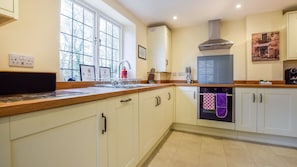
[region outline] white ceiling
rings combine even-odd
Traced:
[[[228,20],[232,20],[244,18],[245,16],[253,14],[286,9],[291,8],[297,6],[297,0],[116,0],[125,7],[146,24],[148,25],[165,24],[172,28],[175,28],[200,24],[209,20],[217,19]],[[235,5],[240,2],[242,5],[242,9],[236,9]],[[178,19],[174,21],[173,18],[172,20],[173,15],[177,15]]]

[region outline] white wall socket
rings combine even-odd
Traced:
[[[34,67],[34,57],[32,56],[18,54],[12,53],[8,55],[9,57],[9,66],[14,67],[27,67],[31,68]]]

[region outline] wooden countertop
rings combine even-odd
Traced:
[[[56,91],[68,91],[81,92],[81,95],[77,95],[61,97],[45,98],[41,99],[21,101],[4,103],[5,102],[0,102],[0,117],[10,116],[20,114],[32,112],[42,110],[76,104],[93,101],[104,99],[112,97],[124,95],[152,90],[170,86],[184,86],[207,87],[243,87],[266,88],[297,88],[297,85],[275,84],[270,85],[248,84],[201,84],[193,83],[195,84],[177,83],[171,83],[167,84],[157,84],[153,86],[141,87],[128,89],[96,87],[77,88],[67,89],[61,89]]]
[[[70,89],[65,89],[57,90],[57,92],[61,91],[80,92],[83,94],[79,95],[67,96],[61,97],[57,97],[45,98],[33,100],[28,100],[12,102],[5,103],[0,101],[0,117],[10,116],[20,114],[32,112],[42,110],[70,105],[99,100],[108,98],[118,96],[147,91],[161,88],[169,86],[174,86],[174,84],[157,84],[152,86],[133,88],[128,89],[120,88],[115,88],[93,87],[80,88]]]
[[[177,83],[174,85],[179,86],[188,86],[205,87],[237,87],[245,87],[262,88],[297,88],[297,85],[283,84],[273,84],[269,85],[265,84],[251,83],[245,84],[245,83],[225,84],[201,84],[195,83],[191,84],[181,83]]]

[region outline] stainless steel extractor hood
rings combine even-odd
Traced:
[[[200,51],[208,50],[225,49],[230,49],[234,42],[226,40],[220,38],[220,19],[216,19],[218,20],[212,20],[208,21],[208,28],[209,40],[208,40],[204,42],[198,46]]]

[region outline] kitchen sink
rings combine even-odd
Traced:
[[[120,84],[116,85],[110,84],[96,84],[95,87],[99,87],[112,88],[127,88],[125,89],[134,88],[142,87],[155,86],[152,84]]]
[[[13,102],[22,101],[38,99],[50,98],[61,97],[73,96],[77,95],[81,95],[86,94],[85,92],[81,92],[67,91],[52,91],[54,92],[49,92],[35,93],[19,94],[5,95],[1,95],[0,98],[0,102],[8,103],[9,102]]]

